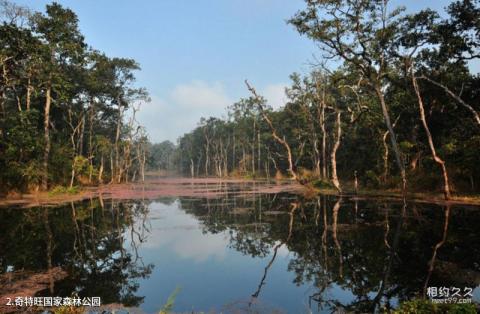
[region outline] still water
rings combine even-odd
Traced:
[[[16,208],[0,208],[0,278],[21,272],[36,273],[59,266],[69,275],[36,293],[43,296],[99,296],[103,304],[110,303],[122,304],[134,310],[149,313],[157,313],[175,290],[174,312],[255,313],[330,313],[336,308],[348,311],[371,312],[376,309],[396,307],[401,301],[424,295],[428,287],[473,287],[475,301],[480,301],[480,208],[472,206],[452,206],[363,199],[351,197],[320,196],[308,199],[294,194],[243,194],[232,191],[216,198],[173,197],[154,200],[109,200],[95,199],[59,206],[24,209]]]

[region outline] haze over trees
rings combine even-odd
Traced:
[[[54,2],[46,7],[46,13],[33,12],[8,1],[1,1],[0,5],[1,15],[0,36],[0,59],[1,65],[0,90],[0,189],[6,191],[16,189],[22,191],[48,188],[57,185],[71,186],[79,184],[93,184],[113,182],[126,182],[138,178],[143,179],[146,161],[147,138],[145,129],[136,122],[135,114],[142,102],[148,101],[148,94],[144,89],[136,87],[134,73],[140,66],[132,59],[111,58],[87,45],[78,27],[78,20],[75,13]]]
[[[253,95],[230,106],[228,118],[224,120],[215,118],[202,119],[196,129],[180,138],[178,143],[177,166],[183,173],[193,176],[225,176],[233,173],[251,176],[272,176],[281,172],[301,181],[318,179],[330,183],[341,192],[343,181],[359,180],[363,184],[375,188],[387,188],[441,191],[450,199],[452,191],[465,192],[479,192],[480,136],[479,104],[480,78],[478,73],[472,73],[468,63],[480,57],[480,2],[468,0],[454,1],[446,10],[446,18],[441,18],[438,12],[428,10],[407,14],[403,8],[390,8],[388,1],[321,0],[317,1],[305,1],[305,8],[297,13],[288,21],[302,36],[306,36],[318,44],[320,62],[307,75],[291,74],[291,86],[285,91],[289,101],[282,109],[275,111],[267,107],[264,99],[256,93],[253,84],[246,82]]]

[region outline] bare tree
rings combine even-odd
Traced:
[[[285,148],[289,165],[288,171],[291,175],[293,179],[300,182],[300,179],[294,168],[293,158],[292,155],[292,151],[289,144],[285,139],[285,137],[281,138],[278,134],[276,129],[273,124],[265,110],[263,106],[263,99],[259,96],[254,88],[249,84],[247,80],[244,81],[248,89],[253,95],[261,115],[268,125],[271,131],[273,138],[280,144]]]
[[[426,119],[423,101],[421,94],[414,71],[414,62],[412,61],[410,68],[410,72],[412,83],[414,88],[418,103],[420,115],[420,118],[426,134],[430,150],[434,161],[440,165],[444,182],[444,195],[447,200],[451,198],[451,196],[448,173],[446,168],[445,161],[438,156],[428,124]]]
[[[470,105],[463,100],[460,96],[456,94],[443,84],[436,81],[424,75],[421,75],[417,77],[420,79],[425,80],[442,89],[450,96],[454,99],[470,112],[472,115],[477,124],[480,126],[480,116],[478,112]]]
[[[341,122],[341,111],[337,109],[335,110],[336,120],[335,124],[336,128],[336,131],[335,140],[331,153],[332,176],[332,182],[335,187],[338,191],[340,194],[342,191],[341,187],[337,174],[337,167],[336,154],[338,149],[340,145],[342,133]]]
[[[391,121],[389,107],[385,98],[385,92],[387,85],[386,78],[389,71],[390,60],[393,56],[391,52],[395,37],[399,34],[396,25],[401,10],[395,10],[389,13],[387,9],[388,0],[378,1],[356,1],[344,0],[334,1],[320,0],[318,1],[306,1],[307,5],[306,9],[298,13],[288,21],[294,25],[299,33],[304,34],[317,42],[327,58],[339,58],[363,77],[379,101],[385,123],[390,135],[390,139],[402,180],[402,190],[405,196],[407,185],[407,181],[404,163]]]

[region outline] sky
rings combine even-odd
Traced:
[[[61,0],[57,2],[71,9],[78,15],[80,28],[90,46],[105,53],[110,57],[123,57],[135,59],[143,69],[136,73],[138,86],[146,87],[151,97],[151,102],[143,104],[137,117],[140,123],[146,127],[152,142],[171,141],[175,143],[177,138],[195,127],[201,117],[222,117],[226,115],[226,107],[249,95],[244,83],[245,78],[249,80],[274,108],[280,108],[285,102],[284,89],[289,83],[289,75],[294,72],[309,73],[315,55],[319,55],[317,47],[309,40],[299,35],[286,21],[305,5],[302,0]],[[405,5],[409,11],[428,7],[441,11],[451,2],[446,0],[396,0],[392,5]],[[40,0],[12,0],[16,3],[27,6],[36,11],[44,12],[45,5],[52,1]]]

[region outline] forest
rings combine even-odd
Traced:
[[[1,1],[0,50],[1,71],[0,96],[0,192],[46,190],[57,186],[74,187],[80,185],[126,182],[144,178],[148,141],[146,131],[134,117],[141,104],[149,100],[146,90],[135,86],[135,72],[141,68],[133,59],[111,58],[87,44],[79,29],[77,16],[74,12],[54,2],[46,7],[46,14],[33,12],[26,8],[7,1]]]
[[[411,9],[415,7],[439,6],[437,1],[414,3],[408,8],[395,6],[388,0],[357,0],[249,1],[137,1],[29,1],[33,9],[9,0],[0,1],[0,231],[0,312],[8,313],[234,313],[479,313],[480,263],[480,75],[480,0],[445,0],[443,10]],[[275,104],[267,87],[285,85],[279,80],[289,80],[283,91],[284,102]],[[311,48],[315,53],[297,70],[301,53]],[[102,51],[88,44],[91,39]],[[264,23],[268,17],[278,23]]]
[[[148,92],[135,84],[135,72],[141,68],[133,59],[111,58],[87,45],[79,29],[76,13],[56,3],[48,5],[45,13],[35,12],[7,1],[1,1],[0,56],[2,69],[0,111],[0,185],[2,192],[44,190],[59,186],[70,187],[145,180],[145,171],[167,169],[185,176],[199,176],[292,179],[304,185],[333,188],[340,192],[360,187],[380,190],[425,191],[443,194],[446,199],[458,194],[474,194],[480,192],[480,75],[475,71],[480,55],[480,0],[461,0],[453,2],[442,13],[429,10],[408,13],[404,7],[391,8],[387,1],[306,0],[302,10],[293,13],[287,23],[301,35],[307,37],[319,47],[309,73],[293,73],[285,93],[288,103],[274,111],[256,90],[254,77],[245,79],[245,97],[230,105],[227,118],[203,117],[195,129],[179,138],[177,142],[150,143],[146,129],[134,118],[141,104],[149,101]]]
[[[389,9],[386,1],[322,1],[305,1],[306,8],[294,14],[288,22],[302,36],[306,36],[317,44],[320,52],[310,74],[292,73],[290,86],[286,90],[287,104],[279,110],[272,110],[250,82],[244,81],[251,96],[240,100],[228,108],[228,119],[209,118],[201,120],[195,129],[178,140],[176,164],[182,173],[194,176],[226,176],[230,174],[253,177],[290,177],[300,182],[332,187],[341,192],[345,185],[404,191],[429,191],[442,193],[448,199],[454,193],[478,193],[480,189],[480,126],[479,105],[480,79],[478,72],[472,71],[472,64],[480,58],[480,2],[467,0],[452,2],[444,13],[427,10],[407,14],[404,7]]]

